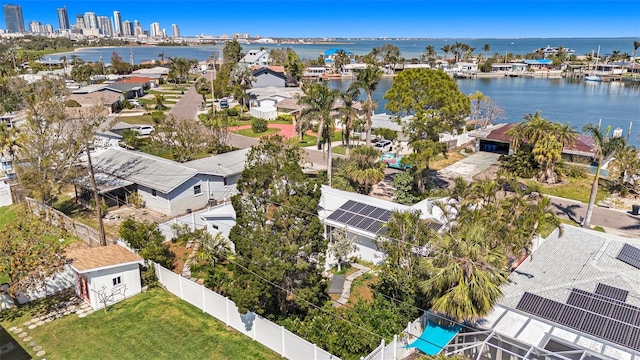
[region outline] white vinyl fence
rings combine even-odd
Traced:
[[[282,327],[254,313],[240,314],[237,307],[233,301],[206,288],[155,263],[155,271],[160,283],[164,285],[168,291],[200,309],[243,334],[264,345],[275,352],[288,359],[315,360],[340,360],[339,358],[294,334]]]

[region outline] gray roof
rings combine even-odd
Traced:
[[[564,226],[564,235],[559,238],[557,230],[548,237],[533,254],[531,258],[524,261],[510,277],[510,282],[508,286],[503,287],[504,298],[499,302],[506,306],[515,307],[525,291],[564,303],[573,287],[593,293],[598,283],[603,283],[630,291],[627,302],[633,305],[640,306],[640,270],[616,259],[617,254],[625,243],[640,248],[640,239],[632,239],[571,226]]]
[[[170,192],[174,189],[194,176],[199,172],[196,169],[188,167],[176,162],[139,152],[130,151],[117,148],[110,148],[102,153],[94,157],[93,162],[96,172],[101,172],[113,175],[126,180],[154,189],[158,190],[166,194]]]
[[[243,171],[249,149],[244,149],[184,163],[180,163],[144,153],[117,148],[110,148],[93,158],[93,163],[96,171],[108,174],[163,192],[168,193],[197,174],[207,174],[225,177],[231,175],[238,174]]]
[[[224,176],[238,174],[244,170],[247,156],[251,148],[246,148],[239,150],[211,156],[210,157],[194,160],[184,163],[184,165],[194,168],[203,173],[206,173]]]
[[[250,50],[239,62],[252,64],[259,60],[262,56],[266,55],[269,53],[265,50],[260,50],[258,51],[254,50]]]
[[[633,359],[633,350],[624,346],[611,343],[605,340],[516,309],[517,304],[526,291],[565,304],[572,288],[594,293],[598,282],[629,291],[626,303],[640,307],[640,270],[616,259],[619,252],[625,243],[640,248],[640,239],[633,239],[570,226],[564,226],[564,235],[559,238],[557,229],[509,277],[509,283],[501,288],[504,296],[494,310],[481,321],[480,326],[491,328],[498,333],[512,337],[531,345],[545,347],[547,337],[559,338],[577,349],[587,349],[592,352],[613,359]],[[636,352],[636,359],[640,359],[640,354]]]
[[[110,191],[128,186],[133,184],[132,182],[118,178],[114,176],[103,173],[95,173],[95,177],[96,185],[100,194],[106,193]],[[75,178],[73,182],[85,188],[92,188],[91,181],[89,175],[87,175],[76,179]]]
[[[396,116],[394,116],[384,113],[380,113],[378,114],[374,114],[371,118],[372,128],[384,128],[396,131],[397,132],[402,132],[402,126],[398,124],[395,120]]]

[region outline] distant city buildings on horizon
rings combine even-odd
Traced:
[[[15,37],[27,35],[36,35],[52,37],[57,36],[65,36],[73,39],[118,38],[147,41],[163,41],[167,38],[181,38],[179,25],[172,23],[170,35],[165,28],[162,28],[160,22],[152,22],[147,30],[138,20],[123,20],[120,10],[114,10],[112,16],[100,15],[90,11],[75,16],[75,23],[71,25],[66,5],[56,9],[58,21],[57,29],[51,24],[44,24],[36,20],[30,21],[26,29],[21,5],[13,4],[3,4],[3,11],[6,29],[0,30],[0,34],[6,37]]]

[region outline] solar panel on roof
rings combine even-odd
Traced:
[[[345,222],[346,225],[356,227],[357,224],[364,219],[364,217],[356,214],[356,215],[353,216],[349,221]]]
[[[358,203],[352,200],[348,200],[346,203],[341,206],[341,210],[342,209],[346,211],[350,211],[350,209]]]
[[[345,213],[346,212],[340,209],[338,209],[335,211],[327,217],[327,219],[332,220],[337,220],[339,217]]]
[[[335,220],[344,224],[347,224],[354,215],[355,217],[355,214],[350,212],[346,212],[346,210],[340,217]]]
[[[378,217],[379,220],[386,222],[388,222],[391,216],[392,212],[387,210],[383,210],[385,211],[380,215]]]
[[[623,302],[625,302],[627,298],[629,291],[615,287],[600,283],[598,283],[596,288],[595,293],[613,299]]]
[[[386,210],[380,208],[376,208],[368,215],[371,217],[376,219],[383,214]]]
[[[361,212],[366,206],[366,205],[361,203],[357,203],[349,210],[356,213],[361,213]]]
[[[370,218],[366,218],[362,220],[357,226],[362,229],[367,229],[372,223],[376,221],[376,220]]]
[[[622,248],[616,258],[621,261],[622,261],[636,268],[640,269],[640,249],[639,249],[628,244],[624,244]]]

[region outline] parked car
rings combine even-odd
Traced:
[[[385,139],[377,141],[373,146],[375,146],[373,147],[383,152],[388,152],[392,151],[392,142],[388,140],[383,140]]]
[[[149,125],[140,125],[135,128],[135,131],[141,136],[149,136],[154,130],[153,126]]]
[[[413,165],[406,163],[402,162],[403,156],[399,154],[389,152],[386,152],[381,155],[380,160],[386,163],[387,167],[403,170],[411,169]]]
[[[221,109],[227,109],[229,107],[228,100],[227,98],[222,98],[219,103]]]

